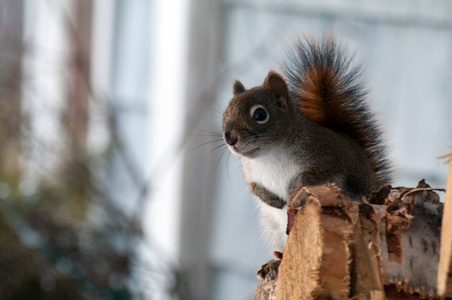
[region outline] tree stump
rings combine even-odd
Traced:
[[[363,198],[359,201],[352,201],[341,193],[335,185],[312,186],[305,187],[292,196],[288,211],[289,218],[288,231],[290,232],[277,279],[260,281],[255,300],[267,299],[440,299],[436,287],[439,259],[442,205],[437,194],[422,180],[416,188],[412,188],[384,186],[368,199]],[[262,290],[266,290],[266,297],[262,296]]]

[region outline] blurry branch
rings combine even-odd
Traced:
[[[139,191],[145,191],[139,193],[139,197],[137,202],[136,217],[138,220],[142,220],[142,216],[144,204],[147,198],[147,191],[148,183],[143,180],[135,164],[130,158],[122,141],[122,139],[118,132],[116,110],[107,98],[101,99],[92,85],[90,74],[90,39],[85,38],[81,35],[79,27],[82,23],[85,30],[90,32],[92,28],[83,21],[86,17],[86,7],[91,5],[91,0],[85,0],[78,2],[79,6],[77,10],[77,14],[81,19],[78,23],[73,22],[69,13],[61,6],[55,7],[64,17],[65,23],[71,37],[75,49],[74,56],[71,60],[73,64],[71,67],[75,70],[76,76],[80,81],[79,85],[82,85],[90,99],[100,105],[104,106],[108,114],[108,118],[111,138],[111,144],[115,145],[115,150],[120,158],[123,162],[130,177]]]
[[[126,214],[112,201],[108,185],[99,185],[101,178],[96,177],[90,162],[94,159],[100,161],[103,169],[110,164],[111,156],[90,157],[85,144],[88,118],[88,94],[81,94],[86,87],[91,91],[89,76],[89,53],[82,50],[81,43],[77,42],[72,61],[69,80],[76,85],[67,97],[70,102],[68,109],[60,112],[61,127],[65,128],[68,138],[61,137],[57,143],[71,143],[62,147],[70,151],[60,152],[55,151],[59,146],[43,142],[35,137],[30,120],[34,113],[26,114],[21,104],[22,84],[22,54],[28,51],[21,45],[14,49],[7,48],[9,38],[2,37],[3,41],[0,47],[0,142],[0,199],[0,267],[2,271],[0,278],[0,299],[36,298],[57,299],[125,299],[142,296],[142,291],[130,286],[132,271],[131,262],[136,259],[136,248],[142,238],[141,224]],[[61,155],[53,171],[54,175],[49,177],[42,168],[34,170],[43,174],[36,187],[23,176],[23,161],[37,159],[26,155],[36,150],[47,155]],[[114,151],[125,152],[118,141],[113,145]],[[12,38],[18,40],[21,34],[19,29]],[[130,171],[134,168],[129,161],[124,161]],[[80,37],[75,28],[74,28],[73,37]],[[109,129],[119,140],[114,128]],[[68,119],[69,127],[63,126]],[[83,0],[83,5],[92,4]],[[41,103],[45,103],[46,99],[40,99]]]
[[[155,278],[165,278],[168,293],[181,299],[190,299],[190,292],[185,273],[177,267],[177,262],[164,257],[163,251],[159,251],[159,261],[166,268],[155,268],[155,263],[145,267],[135,254],[139,244],[151,247],[154,252],[159,247],[143,237],[142,224],[144,202],[147,198],[149,181],[144,180],[139,170],[124,147],[122,138],[118,132],[116,110],[107,99],[97,96],[89,78],[90,60],[89,46],[71,15],[57,4],[53,9],[61,9],[70,34],[73,48],[68,66],[58,66],[64,73],[69,74],[70,90],[65,101],[69,101],[67,108],[59,112],[57,118],[67,137],[62,136],[58,143],[64,146],[43,142],[35,136],[32,120],[37,112],[28,112],[21,104],[22,91],[26,90],[33,95],[34,86],[26,86],[20,74],[30,71],[23,69],[22,56],[32,44],[19,45],[20,52],[14,51],[4,54],[5,48],[0,45],[0,140],[3,146],[0,150],[1,159],[0,180],[0,236],[5,237],[0,244],[0,267],[5,271],[0,277],[0,291],[9,291],[1,294],[0,299],[36,297],[41,295],[47,299],[128,299],[134,296],[140,298],[146,288],[131,284],[131,278],[137,278],[141,272],[148,271],[149,281],[155,282]],[[114,157],[122,160],[126,172],[140,192],[135,216],[125,213],[119,205],[115,204],[106,173]],[[94,101],[108,112],[110,143],[103,154],[90,154],[86,142],[89,101]],[[58,155],[58,164],[49,175],[46,169],[34,169],[41,179],[35,188],[24,178],[22,161],[37,159],[28,156],[33,152]],[[45,110],[46,100],[41,97],[38,104]],[[17,58],[12,67],[8,63],[11,56]],[[7,154],[8,145],[13,145]],[[10,113],[15,106],[15,114]],[[99,165],[102,171],[96,170]],[[61,152],[61,148],[69,150]]]

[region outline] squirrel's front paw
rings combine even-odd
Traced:
[[[278,271],[281,261],[282,260],[276,259],[263,264],[257,273],[259,279],[264,279],[275,280],[278,275]]]

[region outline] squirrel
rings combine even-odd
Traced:
[[[358,66],[352,65],[352,56],[330,36],[319,40],[313,39],[298,40],[288,52],[288,58],[280,64],[282,74],[271,69],[262,85],[247,90],[238,79],[233,83],[233,97],[223,115],[223,138],[229,150],[240,158],[246,180],[249,185],[251,193],[258,197],[262,223],[265,232],[276,251],[282,253],[287,240],[286,228],[287,224],[287,206],[291,194],[297,191],[303,186],[330,183],[336,184],[344,194],[355,200],[370,194],[375,189],[390,182],[390,168],[380,128],[366,101],[367,93],[362,80],[362,69]],[[271,260],[258,271],[258,278],[277,277],[280,260]]]

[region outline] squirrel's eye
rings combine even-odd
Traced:
[[[265,124],[269,119],[269,115],[265,108],[261,105],[256,105],[252,107],[250,111],[250,114],[254,121],[255,121],[259,124]]]
[[[262,121],[266,119],[267,118],[267,114],[265,110],[261,108],[257,108],[259,109],[256,109],[253,115],[255,121]]]

